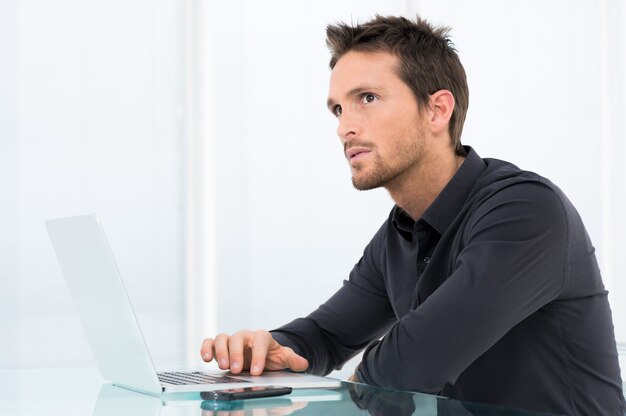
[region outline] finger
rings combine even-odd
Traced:
[[[304,408],[310,403],[306,402],[296,402],[289,406],[283,407],[275,407],[268,410],[268,416],[285,416],[290,415],[295,412]]]
[[[268,332],[259,330],[255,332],[252,347],[251,367],[250,370],[251,375],[261,375],[265,367],[268,350],[272,342],[275,342]]]
[[[243,368],[244,352],[245,345],[248,340],[248,331],[240,331],[230,337],[228,345],[229,350],[230,368],[233,373],[237,374],[241,372]]]
[[[213,358],[213,347],[214,341],[212,338],[208,338],[204,340],[203,340],[200,352],[202,359],[206,362],[210,362]]]
[[[219,368],[226,371],[229,367],[229,355],[228,344],[229,336],[225,334],[219,334],[215,339],[213,347],[214,353],[214,358],[217,360]]]
[[[293,371],[299,372],[304,371],[308,368],[309,364],[307,360],[303,357],[295,353],[291,348],[287,347],[283,347],[284,349],[283,355],[285,363],[287,364],[287,367]]]

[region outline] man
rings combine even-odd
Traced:
[[[338,120],[338,132],[357,190],[386,187],[396,204],[340,290],[317,310],[274,331],[242,331],[230,336],[223,334],[204,340],[201,353],[205,361],[216,359],[220,367],[238,373],[246,368],[256,375],[265,370],[292,369],[325,375],[365,348],[353,379],[386,388],[439,394],[457,399],[577,415],[623,414],[625,409],[611,313],[593,249],[579,215],[563,193],[546,179],[500,160],[484,159],[460,141],[469,96],[464,69],[443,28],[434,28],[420,18],[413,22],[403,18],[379,17],[354,27],[343,24],[327,27],[327,42],[332,52],[328,108]]]

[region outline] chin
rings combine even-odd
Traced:
[[[352,181],[353,187],[358,190],[363,191],[375,189],[385,185],[380,181],[373,178],[357,178],[353,176]]]

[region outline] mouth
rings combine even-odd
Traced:
[[[362,156],[366,155],[366,154],[371,152],[371,149],[364,147],[359,146],[355,146],[348,149],[346,149],[345,154],[347,160],[351,161]]]

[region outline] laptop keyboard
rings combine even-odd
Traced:
[[[226,376],[214,375],[201,372],[164,372],[162,373],[158,373],[158,377],[161,382],[176,385],[203,384],[232,383],[244,383],[248,382],[247,380]]]

